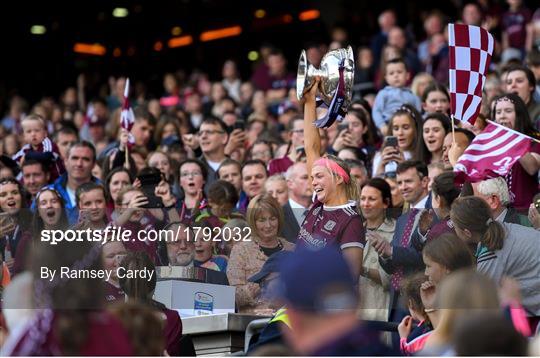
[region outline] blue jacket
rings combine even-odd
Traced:
[[[372,112],[373,119],[377,127],[380,128],[388,122],[392,116],[402,105],[407,104],[413,105],[418,111],[421,111],[421,101],[417,96],[413,94],[411,90],[407,88],[397,88],[389,86],[385,86],[376,96]]]

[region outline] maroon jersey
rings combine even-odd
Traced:
[[[171,310],[166,308],[162,310],[166,317],[166,323],[165,327],[164,332],[166,339],[166,347],[167,353],[171,356],[179,356],[182,352],[181,348],[182,326],[182,322],[180,317],[177,311]]]
[[[105,298],[108,303],[115,302],[113,301],[120,300],[122,303],[125,299],[125,294],[121,288],[116,286],[111,283],[107,281],[105,283]]]
[[[273,159],[269,162],[268,167],[269,176],[280,173],[282,173],[286,172],[288,168],[294,164],[294,162],[287,156],[285,156],[281,158]]]
[[[16,335],[10,336],[9,340],[3,348],[7,356],[58,356],[63,355],[61,346],[55,328],[58,315],[50,310],[44,310],[47,312],[40,312],[30,321],[26,323]],[[86,340],[79,352],[81,356],[132,356],[134,353],[127,333],[120,321],[111,314],[105,311],[87,311],[87,333]]]
[[[349,202],[348,204],[332,207],[324,206],[317,198],[310,208],[303,223],[297,238],[297,247],[307,247],[315,249],[319,249],[331,245],[337,245],[342,249],[350,247],[355,247],[364,248],[365,242],[365,233],[361,218],[356,209],[354,202]]]
[[[512,206],[520,212],[527,212],[529,206],[538,188],[538,179],[537,175],[529,175],[527,171],[523,167],[519,161],[514,163],[510,171],[506,176],[505,179],[508,185],[510,193],[510,198],[513,203]],[[533,143],[530,148],[530,152],[540,154],[540,144],[536,143]]]
[[[49,165],[50,177],[49,182],[53,182],[60,176],[65,173],[65,168],[58,148],[56,144],[46,137],[36,150],[30,144],[26,144],[11,158],[19,164],[21,164],[21,158],[32,158],[42,162],[50,162]]]

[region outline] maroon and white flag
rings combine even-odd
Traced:
[[[507,175],[516,161],[529,151],[532,142],[532,138],[506,127],[490,121],[482,133],[477,136],[467,148],[454,167],[457,182],[462,183],[466,181],[471,182],[476,182],[488,179]]]
[[[135,116],[129,102],[129,88],[130,84],[129,79],[127,77],[124,91],[122,109],[120,117],[121,127],[129,132],[128,148],[131,148],[135,143],[133,135],[130,132],[134,124],[135,120]]]
[[[460,24],[449,24],[448,28],[449,36],[449,85],[451,100],[451,112],[455,119],[473,124],[479,114],[482,97],[482,92],[485,81],[485,76],[490,63],[494,47],[494,40],[492,35],[483,28],[475,26]]]

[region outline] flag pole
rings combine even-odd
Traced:
[[[130,170],[129,155],[129,148],[126,142],[125,151],[125,166],[124,164],[125,169]]]
[[[124,99],[123,97],[124,102],[123,109],[124,110],[129,110],[128,100],[129,96],[129,87],[130,85],[129,76],[126,80],[124,91]],[[124,167],[128,170],[130,170],[129,155],[129,138],[130,132],[128,132],[128,140],[125,145],[125,162]],[[131,127],[130,125],[129,130]]]
[[[453,143],[455,143],[455,131],[454,127],[455,127],[454,123],[455,123],[454,115],[452,113],[451,117],[451,121],[452,137]]]

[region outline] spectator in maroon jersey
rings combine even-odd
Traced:
[[[102,270],[100,255],[101,249],[99,244],[86,240],[78,242],[61,241],[56,246],[36,239],[32,257],[34,308],[39,308],[29,324],[25,324],[21,329],[20,334],[12,334],[4,347],[3,353],[10,356],[44,356],[59,355],[100,356],[109,354],[115,356],[128,356],[134,354],[126,332],[119,321],[104,309],[103,281],[98,278],[79,277],[79,278],[42,277],[43,267],[58,272],[65,267],[94,271]],[[42,194],[50,194],[50,189]],[[59,195],[56,200],[61,200]]]

